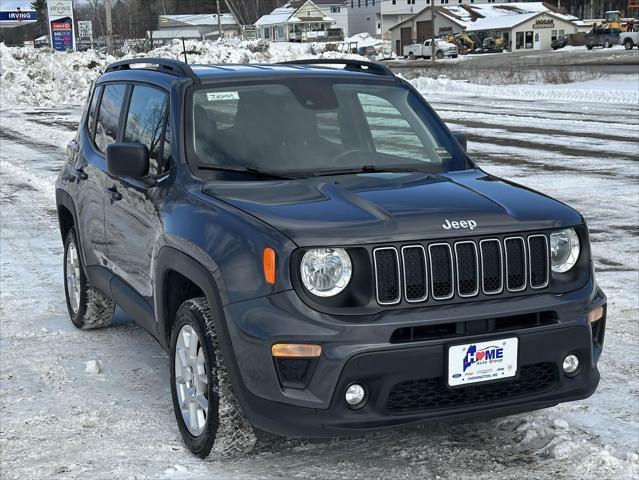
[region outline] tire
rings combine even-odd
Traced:
[[[624,41],[624,46],[626,50],[632,50],[633,46],[633,41],[630,39],[628,39]]]
[[[442,51],[437,51],[436,54],[436,58],[439,59],[443,59],[444,57],[444,55]]]
[[[201,297],[185,301],[178,310],[171,337],[170,357],[171,389],[174,408],[179,430],[188,449],[198,457],[215,459],[247,453],[255,446],[256,437],[252,427],[243,415],[239,404],[233,392],[230,378],[219,345],[214,316],[206,298]],[[197,335],[197,344],[192,348],[190,341],[194,339],[193,334]],[[206,410],[203,409],[202,397],[206,402]],[[189,414],[194,410],[202,408],[194,415]],[[192,373],[197,372],[197,379]]]
[[[588,50],[592,50],[593,49],[593,45],[591,44],[590,44],[586,45],[586,46]]]
[[[606,48],[611,48],[611,46],[612,46],[608,40],[605,40],[604,43],[603,47]]]
[[[458,58],[458,54],[454,54],[453,56],[452,54],[452,58]]]
[[[63,264],[65,297],[70,318],[75,327],[82,329],[92,329],[105,327],[111,324],[116,304],[90,285],[85,275],[77,240],[75,229],[71,228],[67,233],[64,244],[64,257]]]
[[[409,52],[408,57],[409,60],[414,60],[415,58],[415,56],[413,52]]]

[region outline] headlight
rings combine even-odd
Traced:
[[[580,244],[578,236],[574,229],[570,228],[556,232],[550,234],[551,263],[552,271],[558,273],[564,273],[571,269],[578,260],[580,251]]]
[[[334,296],[341,292],[348,284],[351,278],[352,270],[352,265],[351,260],[347,252],[341,248],[319,248],[307,251],[302,258],[300,268],[302,281],[306,289],[311,293],[317,296],[326,297]]]

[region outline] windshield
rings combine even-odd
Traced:
[[[288,79],[280,82],[235,85],[227,87],[201,88],[193,92],[190,113],[190,158],[198,169],[223,170],[251,169],[274,173],[296,173],[300,176],[360,169],[370,171],[404,168],[437,172],[462,169],[464,164],[459,147],[445,131],[442,125],[409,89],[394,85],[369,83],[346,83],[342,80]]]

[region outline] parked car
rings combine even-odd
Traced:
[[[639,30],[632,32],[624,32],[620,33],[620,43],[624,46],[626,50],[631,50],[635,46],[639,47]]]
[[[451,132],[413,86],[381,64],[345,59],[318,59],[273,65],[192,66],[170,59],[138,58],[113,62],[96,81],[55,186],[58,217],[63,243],[64,294],[72,323],[81,329],[109,326],[117,304],[150,333],[170,355],[170,384],[177,424],[187,447],[199,457],[248,451],[260,430],[287,436],[318,437],[358,434],[388,427],[452,419],[475,419],[530,411],[591,396],[599,382],[598,362],[604,341],[606,298],[595,279],[585,218],[564,203],[483,171],[466,153],[464,135]]]
[[[609,48],[620,43],[620,31],[616,29],[595,29],[585,35],[585,44],[588,50],[590,50],[596,46],[600,46],[604,48]]]
[[[417,58],[431,58],[433,48],[431,44],[431,40],[427,40],[422,43],[417,43],[409,45],[403,47],[403,52],[404,58],[414,59]],[[459,51],[456,45],[439,39],[435,39],[435,54],[436,58],[441,59],[445,57],[458,58]]]
[[[554,40],[552,40],[551,45],[552,49],[555,50],[563,48],[567,45],[568,45],[568,35],[564,35],[559,37]]]

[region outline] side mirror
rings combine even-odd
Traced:
[[[451,132],[453,136],[457,141],[464,151],[467,151],[467,141],[466,137],[464,133],[460,131],[455,131]]]
[[[147,176],[149,172],[149,151],[145,144],[138,143],[113,143],[108,145],[106,150],[107,170],[110,175],[117,177],[127,177],[137,179]]]

